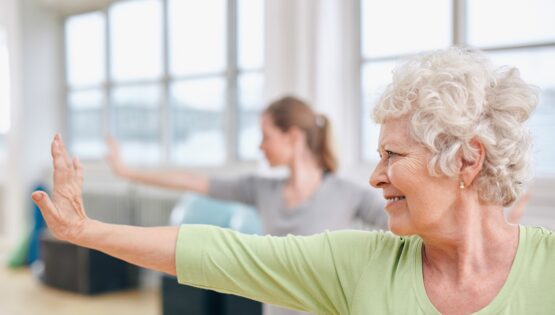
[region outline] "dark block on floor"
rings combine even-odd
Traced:
[[[161,289],[163,315],[194,315],[221,314],[221,305],[217,291],[215,292],[178,284],[176,278],[171,276],[163,275],[162,278],[162,291]]]
[[[234,295],[221,294],[223,299],[223,312],[220,314],[231,315],[258,315],[262,314],[262,303]]]
[[[233,295],[222,294],[217,292],[206,290],[178,284],[176,278],[168,275],[162,275],[162,315],[258,315],[262,314],[262,305],[258,302]]]
[[[121,260],[97,251],[77,246],[66,242],[60,241],[47,234],[43,234],[40,239],[40,247],[41,259],[44,265],[44,269],[41,279],[46,285],[60,289],[90,295],[138,287],[138,268]]]

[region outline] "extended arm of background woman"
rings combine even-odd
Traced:
[[[115,139],[109,137],[106,142],[108,149],[106,160],[113,173],[125,179],[154,186],[198,193],[204,195],[208,194],[209,184],[209,179],[205,176],[187,171],[178,171],[174,170],[168,171],[148,171],[137,169],[133,169],[124,164],[121,157],[119,146]]]

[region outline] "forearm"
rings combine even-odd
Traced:
[[[127,170],[123,176],[130,180],[154,186],[179,190],[184,191],[190,191],[205,195],[208,193],[209,185],[209,179],[205,176],[185,171],[166,171],[150,172],[138,170]]]
[[[109,224],[93,220],[88,220],[75,240],[71,240],[78,245],[94,249],[129,262],[142,267],[159,271],[174,275],[176,274],[175,259],[175,249],[179,227],[137,227],[133,226]]]

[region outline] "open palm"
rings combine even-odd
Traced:
[[[52,141],[51,150],[54,170],[53,177],[53,186],[52,201],[46,193],[39,191],[33,193],[32,198],[39,207],[50,230],[57,238],[70,241],[75,240],[82,226],[88,219],[83,205],[82,194],[83,172],[78,159],[71,159],[68,154],[65,146],[59,134],[57,134]]]
[[[121,176],[125,176],[127,168],[126,167],[122,160],[119,145],[116,140],[112,137],[108,137],[106,140],[108,151],[106,156],[106,160],[112,171],[117,175]]]

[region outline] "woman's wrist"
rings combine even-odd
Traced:
[[[133,171],[133,169],[127,167],[122,165],[116,169],[115,170],[116,175],[121,178],[127,180],[135,181],[136,180],[135,176],[136,172]]]
[[[73,231],[67,241],[85,247],[92,247],[96,243],[103,233],[105,223],[90,218],[86,218],[75,226]]]

